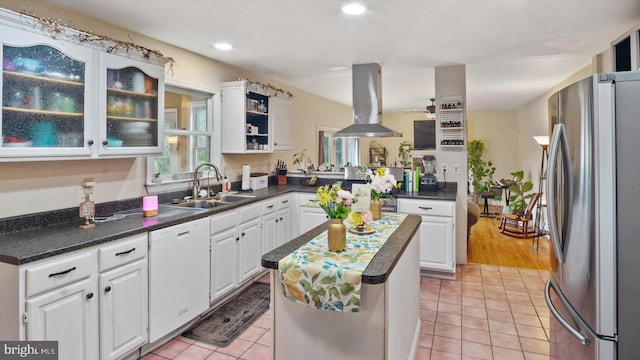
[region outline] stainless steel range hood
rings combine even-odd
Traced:
[[[368,64],[353,64],[352,69],[353,103],[353,111],[354,117],[353,124],[335,133],[333,137],[401,137],[402,134],[386,127],[381,124],[382,115],[381,68],[379,64],[375,63]]]

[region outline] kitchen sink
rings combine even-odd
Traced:
[[[209,209],[227,205],[230,203],[228,201],[214,200],[192,200],[187,202],[178,204],[176,205],[183,207],[194,208]]]
[[[214,197],[214,198],[222,202],[235,202],[249,199],[257,197],[255,195],[241,194],[219,194]]]

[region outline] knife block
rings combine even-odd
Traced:
[[[286,185],[287,183],[287,179],[286,175],[277,175],[277,184],[280,185]]]

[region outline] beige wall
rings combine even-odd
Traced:
[[[484,159],[492,161],[496,168],[494,179],[511,178],[510,173],[516,171],[520,170],[521,167],[519,159],[518,132],[517,110],[469,110],[467,116],[467,134],[469,141],[476,140],[482,140],[485,146]]]
[[[80,184],[85,176],[93,176],[96,182],[95,193],[91,198],[98,203],[137,197],[148,193],[144,184],[146,176],[146,158],[126,159],[0,163],[0,218],[64,208],[77,207],[81,199]],[[216,61],[103,22],[32,0],[0,0],[0,7],[16,11],[28,10],[38,16],[60,19],[65,23],[70,23],[75,27],[127,41],[131,39],[135,43],[161,51],[165,56],[172,57],[176,63],[172,73],[168,71],[165,78],[184,84],[207,88],[219,88],[221,82],[230,81],[240,77],[248,78],[253,81],[263,81],[293,93],[293,152],[308,148],[315,159],[315,130],[317,125],[329,125],[342,128],[351,122],[351,109],[346,106],[289,86],[263,76]],[[292,168],[292,152],[280,152],[266,155],[244,155],[224,156],[222,166],[226,167],[231,181],[238,180],[242,163],[249,163],[257,171],[266,171],[275,166],[276,159],[284,159]]]

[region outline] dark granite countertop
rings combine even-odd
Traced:
[[[112,203],[107,207],[97,203],[96,207],[98,215],[133,214],[122,219],[99,223],[93,228],[84,230],[77,227],[83,223],[77,216],[77,208],[20,216],[8,219],[0,219],[0,262],[19,265],[76,250],[119,239],[127,236],[159,229],[208,216],[290,192],[304,192],[315,193],[317,186],[304,186],[297,182],[286,185],[271,185],[267,188],[250,192],[254,197],[212,209],[198,209],[178,207],[174,205],[161,205],[158,216],[147,218],[142,216],[140,199],[133,199]],[[398,192],[397,197],[420,198],[455,201],[455,189],[435,192],[411,194]],[[171,197],[161,197],[160,202],[166,204],[171,203]]]
[[[373,258],[363,273],[362,278],[362,283],[371,284],[378,284],[386,282],[400,257],[403,255],[405,249],[412,239],[421,222],[420,216],[414,215],[408,215],[396,230],[391,235]],[[320,234],[328,228],[325,222],[315,228],[283,245],[262,256],[261,263],[263,267],[273,269],[278,269],[278,262],[285,257]]]

